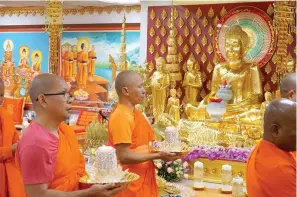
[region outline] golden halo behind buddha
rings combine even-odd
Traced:
[[[7,47],[10,47],[10,51],[12,51],[14,47],[13,41],[11,40],[5,40],[3,45],[4,51],[7,51]]]
[[[20,47],[19,50],[19,54],[21,58],[23,55],[23,51],[25,51],[25,55],[27,58],[29,54],[29,50],[28,46],[24,45]]]
[[[31,55],[31,61],[34,62],[35,62],[35,56],[37,55],[39,58],[39,62],[38,60],[39,64],[42,60],[42,52],[39,50],[34,50]]]
[[[77,45],[76,45],[78,53],[80,51],[82,51],[81,46],[82,43],[84,43],[86,47],[87,51],[89,51],[90,45],[90,41],[86,38],[82,37],[84,38],[80,38],[77,42]]]

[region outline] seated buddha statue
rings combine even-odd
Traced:
[[[255,119],[261,119],[260,112],[260,106],[262,99],[262,86],[260,78],[260,72],[258,66],[254,63],[245,61],[244,58],[249,49],[250,44],[250,39],[247,33],[238,25],[235,25],[230,28],[226,35],[225,42],[226,57],[228,58],[228,62],[222,62],[216,65],[213,72],[211,84],[211,92],[205,97],[196,110],[205,110],[206,105],[210,103],[209,98],[218,96],[217,94],[221,87],[229,87],[232,92],[232,97],[226,104],[226,112],[222,119],[234,121],[239,116],[241,120],[250,121],[250,112],[255,121]],[[191,117],[191,119],[195,119],[195,117]]]

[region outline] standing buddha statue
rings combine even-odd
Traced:
[[[81,49],[83,49],[78,53],[77,60],[78,64],[77,79],[77,85],[79,89],[85,89],[87,84],[87,77],[88,75],[87,70],[88,58],[88,54],[86,46],[83,42],[81,45]]]
[[[72,47],[73,57],[72,72],[72,81],[75,81],[76,80],[77,70],[77,54],[76,45],[73,45]]]
[[[91,51],[88,52],[88,60],[89,58],[88,67],[88,77],[90,82],[92,82],[94,80],[95,68],[96,58],[97,60],[95,49],[95,45],[92,45],[92,47]]]
[[[156,61],[156,71],[153,73],[151,83],[152,92],[153,110],[153,114],[156,121],[158,120],[158,116],[163,113],[164,113],[166,102],[167,94],[167,90],[170,84],[170,79],[169,74],[165,73],[164,71],[164,67],[166,63],[165,59],[163,57],[159,57]]]
[[[13,46],[13,42],[10,40],[5,41],[7,42],[5,46],[4,57],[2,64],[2,70],[1,77],[4,82],[5,86],[5,95],[7,95],[11,96],[13,91],[15,87],[15,67],[13,59],[13,52],[12,54]]]
[[[171,115],[176,122],[178,122],[180,119],[180,102],[178,97],[177,99],[176,93],[176,89],[171,89],[170,92],[170,98],[168,100],[167,108],[167,112]]]

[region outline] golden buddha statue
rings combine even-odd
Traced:
[[[268,105],[272,100],[272,93],[270,92],[265,92],[264,96],[265,100],[266,101],[262,102],[261,107],[261,114],[264,115],[265,110]]]
[[[19,50],[20,55],[19,66],[17,69],[18,70],[25,68],[30,68],[28,59],[29,51],[28,47],[24,46],[22,46]]]
[[[77,80],[76,78],[77,83],[77,87],[80,89],[85,89],[87,85],[87,81],[88,73],[87,71],[88,57],[87,47],[85,43],[82,43],[80,47],[81,49],[81,50],[77,55],[77,63],[78,67],[77,74]]]
[[[197,102],[197,97],[199,93],[199,89],[202,87],[201,72],[198,71],[198,72],[194,70],[194,61],[190,59],[187,62],[187,71],[185,74],[182,86],[185,88],[185,103],[189,103],[194,104]]]
[[[167,108],[167,112],[171,115],[176,122],[178,122],[180,119],[180,102],[178,97],[177,99],[176,93],[176,89],[171,89],[170,92],[170,98],[168,100]]]
[[[163,57],[159,57],[156,61],[156,71],[153,73],[151,81],[153,108],[153,114],[156,122],[157,120],[158,122],[158,116],[163,113],[164,113],[166,103],[167,93],[168,88],[170,84],[170,79],[169,74],[168,74],[164,72],[164,68],[166,63],[165,59]]]
[[[37,51],[34,51],[31,58],[32,58],[33,65],[32,66],[33,71],[39,73],[41,72],[41,62],[42,54],[41,52],[36,50]]]
[[[8,40],[6,41],[7,43],[5,47],[5,50],[4,55],[3,64],[7,66],[14,66],[14,63],[12,57],[12,47],[13,43],[9,43],[12,41]]]

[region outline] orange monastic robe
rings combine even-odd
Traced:
[[[95,63],[97,58],[96,56],[96,52],[94,51],[89,51],[88,56],[89,61],[88,64],[88,76],[90,77],[94,77],[95,69]]]
[[[255,148],[252,152],[248,160],[247,167],[247,180],[246,178],[248,197],[296,197],[296,160],[292,153],[283,151],[273,144],[265,140],[261,140],[259,144]]]
[[[73,76],[73,69],[74,57],[74,53],[71,51],[67,52],[70,53],[68,55],[69,59],[68,57],[69,65],[69,75],[68,80],[71,80]]]
[[[72,72],[73,75],[71,76],[74,78],[76,78],[77,70],[77,52],[73,52],[73,59],[74,57]]]
[[[77,80],[78,88],[81,89],[86,88],[88,73],[87,69],[88,57],[88,53],[84,51],[80,51],[77,55],[77,61],[78,67],[77,76]]]
[[[0,107],[0,123],[1,127],[0,134],[0,197],[25,197],[26,195],[22,179],[21,173],[17,167],[15,161],[14,157],[12,154],[11,146],[19,141],[19,137],[16,130],[11,116],[6,112],[4,108]]]
[[[64,78],[67,82],[69,80],[70,76],[70,60],[71,62],[70,57],[70,52],[67,51],[65,54],[64,59]]]
[[[65,74],[65,70],[64,72],[65,68],[65,59],[66,51],[63,51],[61,55],[62,62],[61,71],[61,75],[64,79]]]
[[[129,108],[124,105],[118,104],[115,108],[111,114],[109,123],[108,128],[108,141],[109,145],[113,146],[117,144],[126,143],[131,144],[130,149],[135,152],[140,153],[149,153],[149,142],[154,140],[154,133],[150,125],[146,119],[139,110],[135,109],[133,113]],[[156,181],[155,173],[155,169],[154,165],[152,161],[142,162],[144,163],[126,165],[122,165],[124,169],[129,169],[129,171],[137,174],[141,177],[136,181],[131,183],[127,189],[115,196],[118,197],[158,197],[158,189]]]

